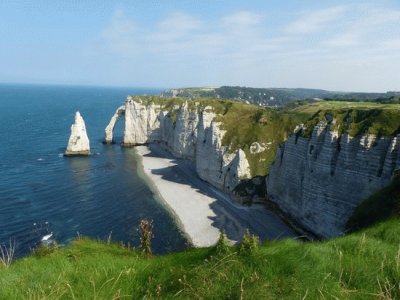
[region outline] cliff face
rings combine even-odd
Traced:
[[[294,126],[293,122],[287,122],[277,114],[266,111],[246,110],[246,106],[234,106],[229,110],[229,105],[218,107],[218,103],[193,101],[179,105],[168,100],[157,102],[128,97],[125,105],[117,109],[106,130],[106,141],[112,141],[112,132],[116,121],[124,115],[125,126],[123,143],[128,146],[155,142],[161,144],[176,156],[191,159],[195,162],[199,177],[225,192],[232,192],[240,198],[255,194],[262,199],[266,189],[267,197],[275,203],[301,226],[323,237],[332,237],[343,232],[345,224],[356,206],[373,193],[389,184],[396,169],[400,169],[400,136],[378,136],[369,134],[353,137],[348,134],[339,134],[336,129],[346,133],[346,127],[363,128],[370,123],[381,130],[386,129],[386,133],[395,131],[398,126],[398,111],[373,111],[367,110],[339,111],[335,114],[321,111],[326,121],[311,119],[310,124]],[[295,134],[279,147],[274,164],[269,165],[275,155],[267,156],[274,151],[286,132],[281,128],[295,128]],[[254,175],[265,176],[253,171],[260,166],[270,170],[265,183],[261,176],[257,180],[244,181]],[[228,150],[227,143],[237,151]],[[311,137],[306,137],[312,130]]]
[[[85,123],[82,117],[79,112],[76,112],[74,124],[71,127],[71,133],[65,153],[65,155],[69,156],[74,155],[90,155],[90,145],[86,130]]]
[[[276,160],[271,169],[266,181],[268,197],[279,205],[282,210],[290,215],[302,226],[323,237],[331,237],[342,233],[345,224],[351,215],[355,207],[374,192],[384,187],[390,183],[395,169],[400,168],[400,135],[393,137],[378,137],[374,135],[364,135],[356,137],[352,137],[347,134],[340,136],[336,131],[330,131],[325,122],[321,122],[314,128],[311,138],[305,138],[293,135],[282,145],[278,151]]]
[[[201,178],[222,190],[229,192],[243,179],[250,178],[250,168],[244,152],[240,149],[232,153],[221,143],[225,132],[220,129],[220,123],[215,121],[216,115],[211,107],[200,108],[200,107],[189,108],[188,103],[184,103],[181,107],[176,106],[168,110],[164,110],[160,105],[143,103],[138,99],[128,97],[124,107],[118,108],[106,129],[106,142],[112,141],[112,132],[116,122],[121,115],[123,110],[125,116],[124,145],[129,146],[155,142],[161,143],[176,156],[195,160],[197,173]]]

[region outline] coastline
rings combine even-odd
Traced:
[[[228,237],[233,243],[241,240],[245,230],[249,228],[251,232],[259,236],[261,240],[274,239],[296,236],[277,216],[263,206],[255,207],[246,207],[233,203],[226,195],[198,177],[195,171],[194,163],[188,160],[177,158],[156,144],[145,146],[135,146],[136,151],[141,161],[142,170],[156,194],[164,204],[168,207],[179,227],[194,247],[205,247],[213,245],[217,242],[220,230],[224,229]]]

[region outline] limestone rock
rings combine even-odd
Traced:
[[[250,179],[250,167],[248,162],[246,158],[245,152],[241,149],[237,150],[233,160],[229,164],[225,174],[225,179],[224,184],[225,190],[231,191],[239,184],[241,180]]]
[[[159,115],[161,110],[153,104],[147,106],[132,97],[128,97],[128,99],[125,104],[125,123],[124,138],[123,143],[127,146],[144,144],[149,142],[154,141],[159,139],[160,123]]]
[[[116,123],[125,113],[125,105],[123,105],[118,108],[113,116],[110,121],[105,130],[105,141],[108,145],[109,144],[113,143],[113,131]]]
[[[195,151],[197,139],[198,111],[194,110],[189,110],[187,100],[183,106],[179,109],[177,113],[172,143],[171,147],[174,154],[180,157],[194,158]]]
[[[290,215],[302,226],[323,237],[333,237],[343,232],[345,224],[356,206],[373,193],[389,184],[391,180],[394,170],[400,168],[400,135],[393,137],[379,137],[368,134],[356,137],[352,137],[347,134],[341,136],[336,132],[328,130],[326,122],[321,122],[314,128],[311,138],[305,138],[293,135],[279,148],[275,162],[272,166],[266,180],[268,197],[279,205],[281,209]]]
[[[156,142],[161,144],[176,156],[194,160],[199,177],[218,188],[231,192],[241,179],[250,178],[250,170],[245,153],[241,150],[231,153],[221,144],[225,131],[220,128],[220,123],[214,121],[216,116],[211,107],[199,108],[199,104],[190,109],[187,101],[182,106],[176,105],[169,111],[162,111],[161,107],[154,104],[145,104],[137,97],[128,97],[123,107],[118,108],[106,129],[106,142],[112,141],[112,132],[115,125],[125,110],[124,146],[135,145]]]
[[[78,110],[75,115],[75,121],[71,128],[71,133],[65,153],[66,156],[79,155],[90,155],[90,145],[89,140],[87,135],[85,123]]]
[[[250,145],[250,152],[251,154],[255,154],[260,153],[266,150],[267,148],[263,145],[259,144],[261,143],[255,142]]]

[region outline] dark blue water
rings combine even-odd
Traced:
[[[153,247],[156,252],[161,253],[183,249],[186,242],[177,228],[168,212],[157,200],[147,184],[138,174],[140,166],[134,149],[102,144],[104,129],[117,107],[122,104],[128,94],[160,93],[156,90],[116,88],[10,85],[0,85],[0,243],[6,243],[11,239],[16,241],[18,255],[27,254],[47,231],[52,231],[57,242],[66,244],[79,233],[90,237],[104,239],[112,232],[112,240],[138,245],[137,225],[142,218],[154,219],[154,232]],[[62,155],[66,147],[76,110],[81,112],[85,122],[91,144],[92,155],[88,157],[66,157]],[[122,140],[122,123],[116,129],[116,140]]]

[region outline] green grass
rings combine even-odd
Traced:
[[[237,248],[233,248],[229,254],[217,255],[214,248],[192,249],[184,252],[149,258],[145,258],[136,252],[117,245],[102,243],[87,239],[76,240],[71,246],[59,249],[45,256],[31,256],[20,259],[7,268],[0,269],[0,299],[121,299],[125,298],[142,299],[236,299],[294,299],[384,299],[395,299],[400,297],[400,220],[392,219],[364,231],[325,242],[304,243],[293,240],[284,240],[267,242],[253,255],[240,255]]]
[[[347,110],[352,109],[359,109],[363,110],[370,109],[391,109],[400,110],[400,104],[382,104],[374,102],[367,102],[333,101],[314,101],[312,102],[308,102],[304,105],[300,105],[290,110],[294,112],[300,112],[315,113],[321,110],[332,110],[343,109]]]

